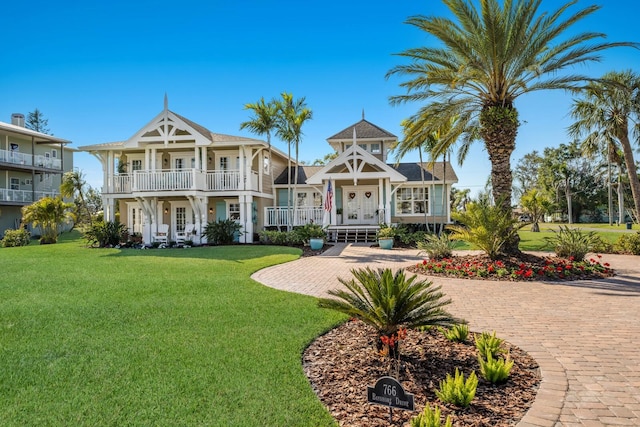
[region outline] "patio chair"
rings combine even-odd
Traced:
[[[181,232],[176,232],[175,239],[176,243],[179,244],[183,244],[187,240],[193,240],[195,234],[196,228],[194,224],[186,224],[183,231]]]
[[[159,224],[157,228],[157,231],[153,233],[152,238],[153,242],[165,243],[166,245],[168,242],[168,233],[169,225],[167,224]]]

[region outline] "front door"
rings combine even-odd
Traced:
[[[343,208],[344,214],[343,223],[349,225],[369,225],[377,223],[376,212],[378,205],[378,191],[377,187],[365,187],[359,186],[357,187],[343,187]]]

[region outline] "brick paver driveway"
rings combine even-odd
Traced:
[[[640,257],[612,255],[604,255],[602,261],[610,263],[619,275],[610,279],[555,283],[533,282],[521,283],[433,278],[453,300],[451,312],[466,319],[473,331],[496,330],[498,335],[529,352],[540,364],[543,380],[534,405],[517,426],[579,426],[640,425]],[[350,278],[349,269],[367,266],[396,268],[410,265],[420,260],[415,250],[396,250],[386,251],[361,245],[338,244],[321,256],[305,258],[259,271],[253,275],[254,279],[270,287],[316,296],[326,296],[326,290],[340,286],[337,277]]]

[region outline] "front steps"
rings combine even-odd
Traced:
[[[345,225],[341,226],[331,226],[327,228],[328,241],[338,243],[373,243],[377,241],[377,233],[380,227],[376,225],[372,225],[352,226]]]

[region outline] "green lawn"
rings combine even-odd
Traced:
[[[0,249],[2,276],[0,283],[0,426],[119,425],[189,426],[198,425],[235,426],[326,426],[334,423],[309,386],[301,366],[301,352],[312,339],[344,319],[338,314],[317,308],[314,298],[272,290],[253,282],[248,276],[257,269],[297,258],[300,250],[279,247],[243,246],[161,250],[86,249],[74,233],[55,245]]]

